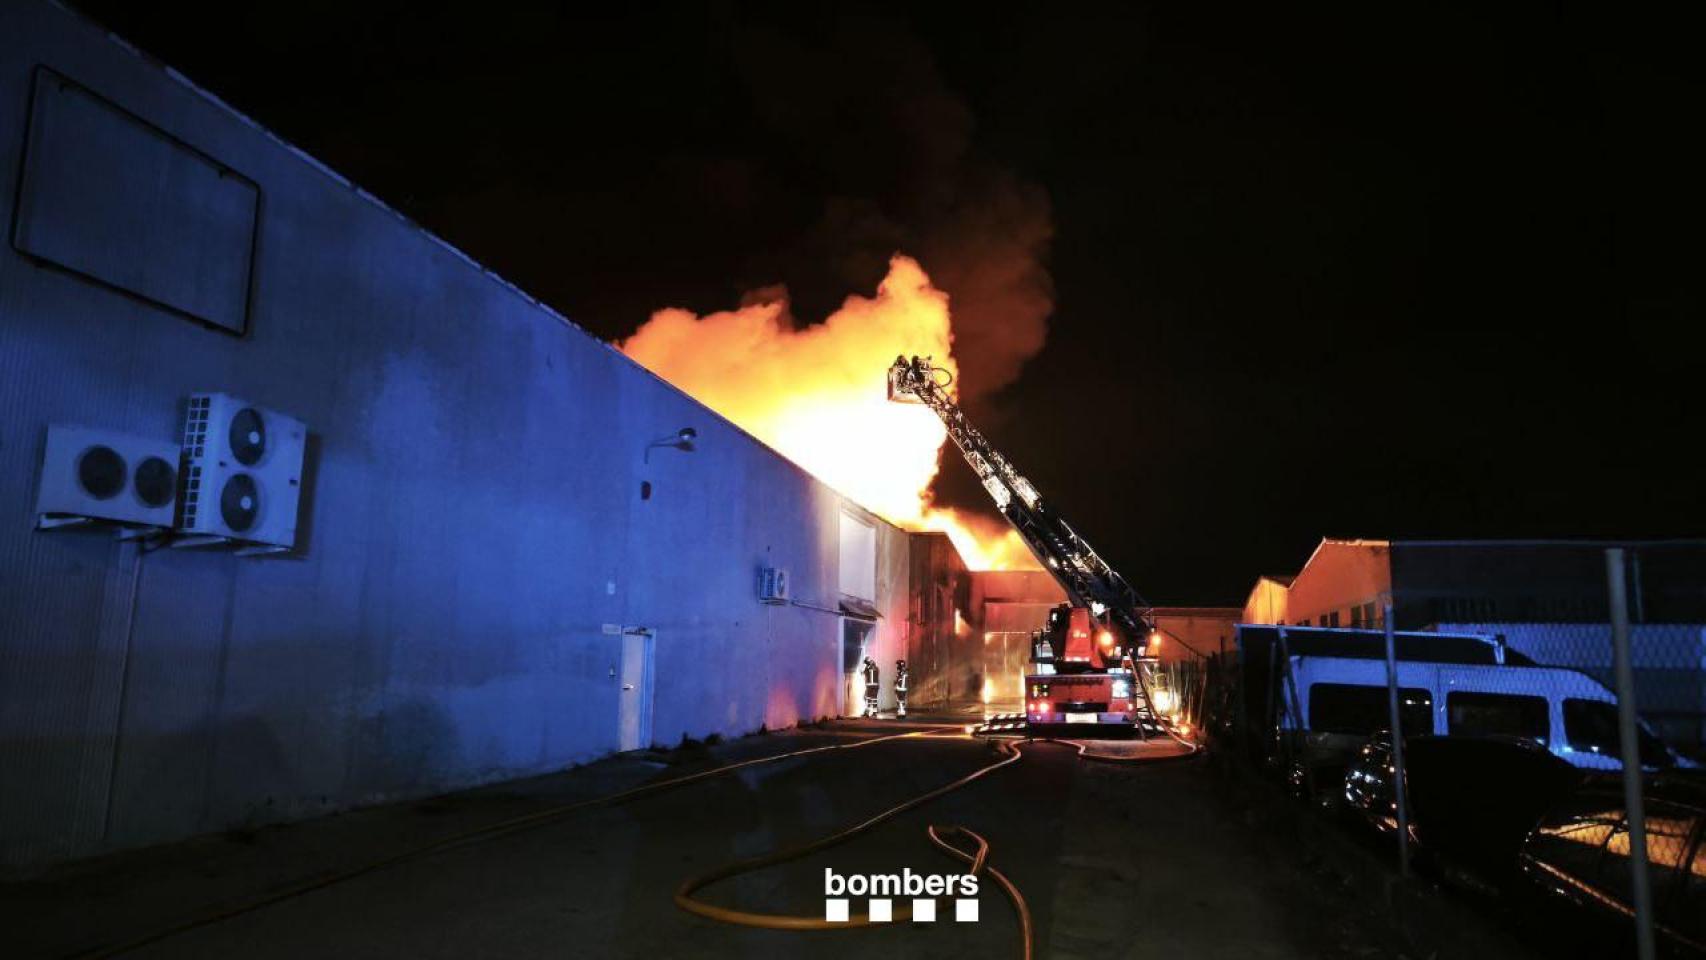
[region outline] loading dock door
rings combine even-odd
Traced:
[[[841,660],[843,675],[841,715],[846,716],[862,715],[864,708],[864,686],[860,669],[864,658],[868,653],[867,647],[874,625],[861,619],[842,617]]]
[[[636,750],[649,746],[652,738],[652,711],[653,701],[652,666],[655,650],[655,634],[650,629],[630,628],[624,631],[620,678],[618,747],[620,751]]]

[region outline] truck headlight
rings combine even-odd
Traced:
[[[1129,680],[1117,679],[1112,682],[1112,699],[1129,699],[1131,694],[1131,686]]]

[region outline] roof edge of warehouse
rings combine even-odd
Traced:
[[[218,109],[258,133],[315,170],[423,236],[521,300],[591,340],[640,371],[717,417],[737,432],[772,453],[791,468],[808,477],[867,514],[906,532],[910,531],[824,480],[707,404],[623,353],[613,344],[598,337],[550,305],[536,297],[350,179],[204,87],[162,59],[137,46],[66,0],[45,0],[85,26],[102,34],[105,39]]]
[[[1308,567],[1313,562],[1323,549],[1330,545],[1357,546],[1363,546],[1379,548],[1384,547],[1390,548],[1392,541],[1384,539],[1323,537],[1305,561],[1299,568],[1300,572]]]
[[[1546,546],[1624,548],[1679,546],[1706,546],[1706,538],[1613,539],[1585,538],[1503,538],[1409,539],[1323,536],[1298,570],[1306,569],[1316,558],[1322,549],[1328,546],[1401,547],[1533,547]],[[1269,580],[1288,587],[1296,578],[1296,573],[1287,575],[1260,574],[1256,581]]]
[[[1338,627],[1347,615],[1350,628],[1380,622],[1375,609],[1389,603],[1399,629],[1435,629],[1439,623],[1598,623],[1610,616],[1604,595],[1606,571],[1600,555],[1624,547],[1635,599],[1631,617],[1638,623],[1706,623],[1706,593],[1699,587],[1701,571],[1706,571],[1706,538],[1625,539],[1580,537],[1483,539],[1358,539],[1324,537],[1293,575],[1258,574],[1247,593],[1243,610],[1245,622]],[[1500,568],[1512,566],[1503,559],[1521,557],[1548,564],[1546,577],[1523,581]],[[1461,575],[1445,572],[1461,556],[1477,558]],[[1652,558],[1653,565],[1643,567],[1642,558]]]
[[[1398,539],[1386,541],[1389,545],[1408,547],[1526,547],[1549,546],[1626,548],[1681,546],[1706,546],[1706,538],[1683,538],[1632,539],[1591,538],[1433,539]],[[1352,543],[1359,541],[1334,541]]]
[[[1151,607],[1150,612],[1156,615],[1181,617],[1196,616],[1208,616],[1223,615],[1229,613],[1242,613],[1243,607],[1229,604],[1217,605],[1168,605],[1164,604]]]

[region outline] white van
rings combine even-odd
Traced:
[[[1599,681],[1572,669],[1526,665],[1441,663],[1409,660],[1397,662],[1401,721],[1407,735],[1496,735],[1531,739],[1580,769],[1620,770],[1616,696]],[[1296,732],[1298,715],[1306,719],[1302,739],[1313,764],[1346,758],[1374,731],[1391,728],[1384,660],[1294,654],[1290,659],[1297,703],[1293,706],[1291,685],[1282,677],[1280,692],[1287,707],[1280,716],[1281,729]],[[1643,766],[1694,766],[1677,756],[1643,726],[1638,729]]]

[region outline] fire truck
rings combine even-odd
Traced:
[[[999,510],[1066,593],[1067,602],[1050,610],[1046,625],[1030,640],[1030,669],[1025,676],[1025,727],[1035,730],[1073,723],[1126,726],[1144,738],[1164,721],[1149,690],[1156,659],[1145,654],[1156,627],[1151,606],[1060,517],[1050,509],[1035,488],[967,418],[949,394],[952,375],[925,358],[897,356],[889,370],[889,400],[899,402],[919,402],[934,411]]]
[[[972,425],[950,395],[951,373],[926,359],[898,357],[888,372],[888,396],[891,401],[924,404],[939,416],[955,444],[1005,518],[1065,592],[1069,602],[1050,610],[1045,628],[1032,636],[1030,666],[1025,679],[1025,727],[1034,731],[1081,723],[1129,728],[1143,737],[1159,729],[1165,718],[1155,710],[1150,681],[1157,660],[1145,655],[1155,628],[1151,606],[1043,501],[1036,488]]]

